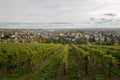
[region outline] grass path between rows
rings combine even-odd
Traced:
[[[69,58],[68,63],[68,67],[69,65],[68,70],[68,80],[81,80],[81,74],[80,76],[78,69],[77,70],[78,66],[78,65],[75,59],[74,55],[75,55],[72,49],[72,47],[69,47],[69,55],[68,60]]]
[[[68,50],[67,48],[67,53],[65,54],[64,52],[60,53],[63,54],[64,53],[64,54],[61,58],[60,66],[58,67],[56,77],[52,80],[68,80],[68,62],[64,63],[66,64],[66,68],[64,65],[63,60],[65,56],[67,56],[67,62],[68,60],[69,59],[67,55],[68,55]],[[64,67],[65,67],[65,68],[64,69]]]

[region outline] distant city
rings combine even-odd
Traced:
[[[56,43],[69,44],[78,44],[95,45],[120,45],[120,29],[64,29],[66,30],[58,29],[45,30],[43,29],[0,29],[0,42],[5,43],[54,43],[58,44]]]

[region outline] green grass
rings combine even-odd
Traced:
[[[80,77],[78,73],[77,66],[77,64],[74,58],[74,53],[73,55],[72,51],[69,51],[69,60],[68,63],[69,61],[68,66],[69,73],[68,71],[69,78],[68,76],[69,79],[67,80],[79,80],[79,76]]]
[[[113,68],[112,67],[111,72],[120,78],[120,70],[115,70],[117,69]]]
[[[0,79],[1,80],[19,80],[20,77],[26,73],[26,67],[22,67],[24,68],[21,68],[15,72],[7,75],[6,77]]]

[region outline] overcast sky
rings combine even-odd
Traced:
[[[44,23],[63,22],[67,22],[72,23],[72,26],[77,27],[83,27],[87,26],[96,27],[102,26],[103,27],[119,27],[120,25],[120,0],[0,0],[0,22],[22,22],[37,23],[41,23],[46,22]]]

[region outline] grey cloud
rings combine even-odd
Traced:
[[[117,16],[117,14],[111,13],[106,13],[105,16],[113,16],[111,17]]]
[[[114,20],[112,19],[101,18],[101,21],[104,22],[112,22]]]
[[[89,19],[90,21],[94,21],[95,19],[95,17],[90,17]]]
[[[93,22],[96,24],[106,24],[113,23],[115,21],[112,19],[100,18],[98,19],[97,19]]]

